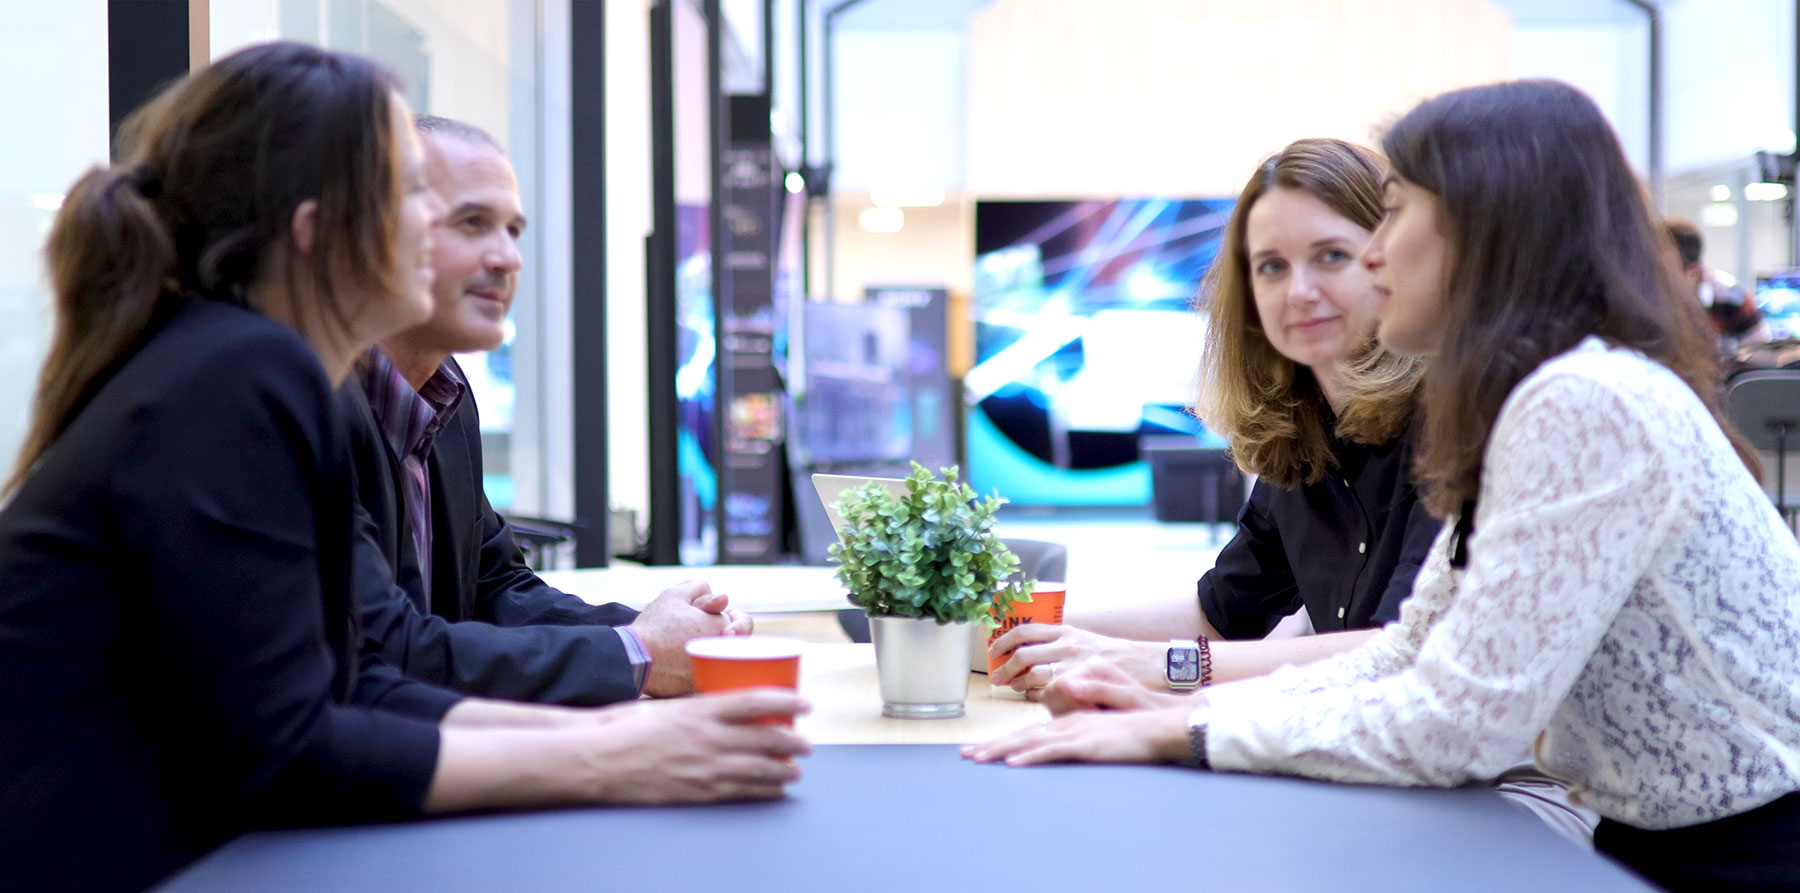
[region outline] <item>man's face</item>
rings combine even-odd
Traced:
[[[495,349],[502,342],[504,321],[514,297],[521,260],[517,243],[526,225],[513,168],[498,150],[479,142],[441,133],[423,135],[428,178],[446,211],[433,237],[432,260],[435,271],[432,318],[401,336],[423,351],[453,353]]]

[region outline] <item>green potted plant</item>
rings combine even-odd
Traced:
[[[839,540],[829,551],[851,601],[869,614],[885,716],[908,718],[946,718],[962,716],[969,678],[969,661],[975,628],[989,629],[1014,601],[1028,601],[1033,580],[1011,579],[1020,562],[993,531],[995,511],[1007,501],[997,494],[979,498],[972,488],[958,480],[958,468],[943,468],[941,478],[915,462],[902,487],[871,483],[844,493],[834,507],[843,520]]]

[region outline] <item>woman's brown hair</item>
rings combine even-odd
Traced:
[[[31,425],[5,490],[14,489],[104,382],[181,301],[205,298],[252,305],[252,285],[279,272],[292,295],[305,276],[320,305],[271,308],[291,320],[304,337],[319,326],[347,327],[355,305],[369,295],[402,291],[392,251],[402,193],[392,100],[397,83],[387,71],[369,60],[294,43],[271,43],[240,50],[174,84],[130,117],[120,130],[117,165],[90,170],[74,183],[50,232],[46,250],[55,308],[54,332],[35,395]],[[309,264],[303,268],[280,259],[298,205],[309,199],[318,202]]]
[[[1276,352],[1263,331],[1252,294],[1246,237],[1247,219],[1255,202],[1273,189],[1299,189],[1313,195],[1334,212],[1369,231],[1381,220],[1382,159],[1369,149],[1335,139],[1305,139],[1294,142],[1263,161],[1242,190],[1224,233],[1221,251],[1203,281],[1196,307],[1207,314],[1206,332],[1194,412],[1211,429],[1228,439],[1237,466],[1286,488],[1317,481],[1336,465],[1329,429],[1330,409],[1311,371]],[[1336,421],[1336,436],[1365,443],[1385,443],[1401,435],[1409,423],[1422,363],[1379,348],[1370,340],[1346,365],[1347,399],[1343,416]]]
[[[1459,90],[1428,100],[1395,123],[1383,143],[1395,175],[1435,195],[1440,207],[1439,228],[1449,243],[1444,336],[1437,346],[1422,394],[1424,433],[1416,469],[1427,508],[1440,517],[1464,511],[1479,493],[1483,455],[1503,402],[1521,378],[1591,334],[1640,352],[1678,374],[1708,408],[1747,466],[1759,473],[1756,454],[1722,415],[1716,396],[1720,373],[1709,331],[1697,301],[1680,287],[1663,253],[1666,242],[1607,122],[1592,100],[1574,88],[1556,81],[1527,80]]]

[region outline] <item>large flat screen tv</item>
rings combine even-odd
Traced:
[[[976,249],[973,309],[976,327],[976,363],[964,380],[970,403],[966,445],[970,480],[983,493],[996,490],[1013,502],[1027,505],[1106,506],[1145,505],[1151,497],[1149,468],[1139,455],[1138,440],[1146,435],[1205,434],[1187,412],[1201,348],[1201,317],[1192,307],[1200,280],[1216,255],[1233,202],[1227,199],[1132,198],[1078,201],[978,201],[976,208]]]

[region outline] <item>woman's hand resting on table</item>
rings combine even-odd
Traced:
[[[1165,691],[1153,691],[1143,686],[1128,673],[1105,658],[1092,657],[1058,670],[1055,679],[1046,687],[1029,694],[1041,702],[1055,715],[1087,711],[1134,711],[1193,705],[1194,701],[1189,695]]]
[[[1011,767],[1060,762],[1137,763],[1178,762],[1187,759],[1191,753],[1187,725],[1188,706],[1149,711],[1084,713],[1068,715],[983,743],[965,746],[960,753],[966,758],[982,763],[1002,761]]]
[[[1004,664],[990,674],[990,684],[1007,685],[1030,696],[1040,693],[1056,676],[1067,672],[1071,664],[1090,658],[1103,658],[1148,691],[1167,690],[1163,673],[1168,644],[1113,638],[1064,625],[1027,623],[1012,629],[995,641],[988,650],[991,658],[1012,653]]]

